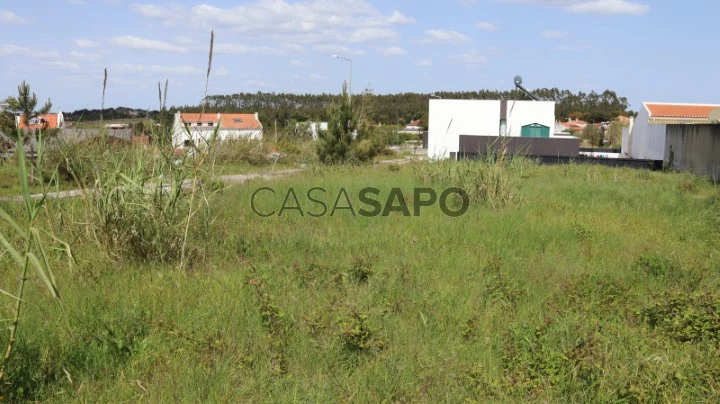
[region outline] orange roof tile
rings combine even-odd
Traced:
[[[688,104],[672,104],[650,103],[644,103],[649,112],[651,117],[676,118],[707,118],[710,111],[717,108],[720,108],[720,105]]]
[[[221,114],[221,128],[234,129],[261,129],[262,127],[261,123],[256,119],[254,114]]]
[[[180,119],[185,123],[200,122],[211,122],[215,123],[220,122],[221,129],[242,129],[247,130],[262,129],[261,123],[256,119],[255,114],[230,114],[206,113],[202,114],[198,113],[181,113]]]

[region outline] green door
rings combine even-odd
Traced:
[[[539,124],[536,123],[532,124],[526,125],[521,128],[521,137],[543,137],[548,138],[550,135],[550,128],[546,126]]]

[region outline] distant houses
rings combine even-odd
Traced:
[[[62,111],[57,113],[53,113],[39,114],[31,116],[28,121],[28,124],[25,123],[24,114],[20,114],[16,115],[16,127],[22,130],[32,130],[39,129],[43,130],[52,129],[59,129],[64,127],[64,119]]]
[[[259,120],[258,113],[250,114],[204,113],[187,113],[177,112],[174,117],[173,130],[173,143],[175,147],[183,147],[192,144],[199,144],[202,140],[206,140],[210,138],[215,130],[218,130],[218,140],[235,139],[241,138],[262,140],[263,126]]]

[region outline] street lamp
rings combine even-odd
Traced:
[[[350,69],[349,82],[349,94],[350,106],[352,103],[352,59],[335,54],[334,53],[333,57],[337,59],[343,59],[349,62]]]

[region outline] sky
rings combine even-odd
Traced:
[[[159,108],[158,83],[168,81],[167,105],[197,105],[204,97],[211,29],[214,30],[214,50],[207,94],[229,94],[241,92],[340,93],[343,81],[349,80],[354,94],[369,90],[377,94],[448,91],[512,90],[514,75],[522,75],[525,88],[555,88],[586,92],[612,90],[629,99],[631,109],[637,110],[643,101],[702,103],[720,103],[720,84],[717,80],[720,2],[705,0],[424,0],[260,0],[242,1],[188,0],[140,2],[131,0],[88,0],[20,1],[0,0],[0,98],[17,94],[17,85],[25,79],[42,102],[50,97],[56,110],[69,111],[101,107],[104,68],[108,70],[105,107]]]

